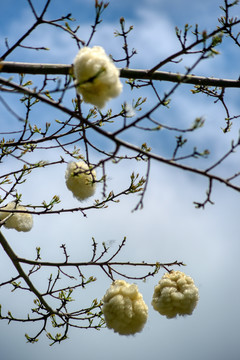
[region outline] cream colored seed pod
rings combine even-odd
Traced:
[[[198,288],[194,284],[194,282],[192,278],[179,271],[172,271],[169,273],[164,274],[159,283],[155,287],[153,296],[152,300],[152,304],[153,308],[161,314],[168,318],[172,318],[178,315],[182,316],[187,315],[191,315],[197,304],[199,297],[198,292]]]
[[[142,330],[147,320],[148,314],[148,308],[143,299],[142,295],[139,293],[137,285],[128,283],[123,280],[115,280],[105,294],[103,298],[103,305],[102,310],[105,318],[106,324],[108,328],[113,330],[121,335],[132,335]]]
[[[119,69],[116,68],[112,60],[107,55],[102,47],[98,46],[94,46],[93,48],[85,47],[80,50],[74,60],[73,69],[77,92],[81,94],[84,102],[93,104],[99,108],[103,108],[107,101],[118,96],[122,90],[122,85],[119,79]]]
[[[13,215],[8,219],[6,221],[3,226],[10,229],[14,229],[20,232],[27,232],[31,230],[33,225],[33,219],[31,214],[27,213],[13,213]],[[3,220],[11,214],[11,210],[15,210],[28,211],[25,207],[18,205],[17,206],[15,202],[11,202],[1,209],[8,210],[10,211],[8,212],[1,212],[0,210],[0,218],[1,222]]]
[[[86,199],[90,197],[95,193],[96,185],[95,181],[96,179],[96,172],[90,169],[88,165],[83,161],[77,162],[70,162],[67,167],[65,175],[66,183],[67,188],[71,191],[76,198],[81,201]]]

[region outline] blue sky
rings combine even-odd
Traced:
[[[239,195],[221,185],[215,184],[213,195],[214,206],[207,206],[204,211],[195,209],[193,203],[204,199],[208,181],[158,163],[153,163],[150,181],[143,211],[130,213],[139,198],[129,197],[103,211],[89,213],[86,219],[79,214],[39,217],[34,218],[34,228],[30,233],[20,234],[5,230],[4,234],[18,254],[25,257],[35,257],[35,246],[41,246],[43,259],[61,259],[60,245],[66,242],[71,253],[71,260],[87,260],[91,254],[91,236],[95,237],[98,243],[114,240],[112,250],[116,249],[123,237],[127,236],[128,241],[118,259],[168,262],[178,260],[187,264],[183,271],[194,278],[200,294],[200,301],[192,316],[170,320],[162,318],[150,306],[154,286],[163,273],[144,283],[137,283],[149,308],[149,319],[142,333],[132,337],[122,337],[107,329],[100,331],[70,330],[70,339],[51,348],[44,336],[35,345],[25,344],[24,332],[31,334],[32,325],[0,323],[1,338],[0,342],[1,359],[13,360],[17,357],[24,360],[50,358],[54,360],[68,357],[89,360],[103,357],[107,360],[129,358],[142,360],[151,357],[174,359],[239,359],[240,352],[239,337],[239,300],[240,292],[238,284],[239,240]],[[135,26],[129,37],[130,47],[136,48],[138,53],[133,59],[131,67],[149,68],[176,50],[175,26],[199,23],[200,28],[210,30],[216,27],[216,19],[221,13],[219,7],[220,1],[203,0],[199,2],[187,0],[177,1],[140,0],[124,1],[110,0],[110,4],[103,17],[103,21],[91,45],[100,45],[115,57],[122,57],[120,42],[113,34],[119,26],[119,17],[124,16],[127,24]],[[201,147],[209,146],[213,159],[229,148],[230,141],[236,138],[239,127],[238,120],[234,123],[233,131],[228,134],[222,134],[225,114],[221,106],[202,96],[191,96],[189,85],[177,91],[173,101],[173,107],[161,115],[171,123],[177,118],[180,124],[191,124],[196,116],[206,117],[206,125],[201,133],[196,132],[189,141],[190,145],[196,142]],[[68,37],[54,29],[44,27],[31,36],[29,44],[50,47],[50,52],[35,52],[19,49],[7,60],[55,63],[72,63],[77,50]],[[64,206],[71,207],[78,205],[65,188],[63,170],[61,166],[32,175],[31,185],[22,185],[21,189],[26,203],[54,195],[57,191],[61,196]],[[17,39],[33,21],[26,2],[10,0],[1,4],[0,27],[0,41],[1,53],[6,36],[10,43]],[[88,38],[94,14],[94,1],[72,0],[52,0],[47,17],[53,19],[71,12],[81,26],[79,31],[84,40]],[[219,57],[205,62],[196,69],[195,74],[233,78],[239,77],[239,54],[227,41]],[[137,172],[145,170],[137,163],[125,163],[118,166],[108,165],[109,188],[120,189],[127,181],[132,168]],[[76,301],[87,303],[89,299],[103,296],[111,282],[100,273],[87,269],[86,274],[97,276],[98,281],[83,292],[77,295]],[[20,314],[31,305],[31,299],[20,296],[7,290],[0,291],[0,302],[5,310]],[[129,101],[135,96],[150,96],[149,103],[155,102],[150,92],[145,92],[144,88],[133,95],[125,85],[121,98],[110,102],[114,109],[119,109],[120,101]],[[170,139],[164,131],[152,141],[153,148],[164,153],[169,153]],[[233,114],[239,114],[239,89],[229,91],[228,98]],[[51,110],[44,108],[46,113],[36,114],[36,121],[41,122],[59,116]],[[223,170],[234,171],[239,161],[239,152],[236,152]],[[10,266],[7,258],[1,254],[0,271],[5,272]],[[43,272],[41,277],[35,277],[39,287],[43,286],[49,274]],[[145,138],[142,134],[136,140],[130,132],[128,140],[140,142]],[[12,120],[2,113],[2,124],[6,117],[9,125]],[[1,164],[3,170],[13,164]],[[40,8],[44,1],[34,1]],[[58,154],[42,154],[55,158]],[[97,197],[102,192],[98,188]]]

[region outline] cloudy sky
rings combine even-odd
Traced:
[[[143,331],[135,336],[123,337],[107,329],[101,331],[72,329],[69,334],[70,338],[59,345],[49,346],[49,342],[43,335],[37,344],[27,344],[23,335],[37,329],[30,324],[9,324],[0,321],[1,338],[0,343],[1,359],[13,360],[17,358],[26,360],[48,358],[53,360],[67,358],[90,360],[101,358],[108,360],[155,358],[198,360],[203,359],[238,360],[240,355],[239,329],[240,313],[239,307],[240,289],[238,285],[239,239],[239,223],[240,195],[220,184],[215,184],[212,199],[216,205],[209,205],[203,210],[194,209],[193,201],[203,201],[208,184],[206,180],[154,162],[143,210],[132,213],[131,211],[138,201],[137,197],[125,198],[118,204],[114,204],[102,211],[90,211],[85,219],[79,214],[39,217],[34,218],[34,228],[30,233],[24,234],[5,229],[4,234],[18,254],[25,257],[34,257],[36,245],[42,247],[42,258],[55,260],[63,258],[58,246],[66,242],[72,260],[86,261],[91,255],[91,241],[92,235],[100,245],[103,240],[111,245],[111,251],[116,250],[123,237],[127,236],[127,244],[119,256],[119,260],[168,262],[178,260],[188,265],[182,270],[193,278],[200,294],[200,301],[192,316],[170,320],[163,318],[151,308],[151,299],[154,286],[162,275],[162,270],[156,277],[138,285],[149,308],[149,319]],[[129,26],[134,24],[134,29],[129,38],[130,47],[137,49],[137,55],[132,59],[131,68],[150,68],[178,49],[174,26],[182,27],[187,23],[194,26],[197,22],[201,29],[212,30],[217,26],[217,17],[221,16],[220,0],[195,2],[190,0],[138,0],[126,1],[110,0],[110,4],[103,16],[103,20],[93,40],[92,45],[101,45],[116,58],[120,58],[122,54],[120,39],[114,37],[114,31],[119,28],[119,19],[123,16]],[[195,117],[202,116],[206,119],[206,125],[202,131],[194,134],[189,142],[211,149],[212,160],[228,149],[232,139],[236,140],[239,127],[238,118],[234,124],[232,132],[223,135],[225,113],[221,106],[202,96],[196,97],[190,95],[190,85],[175,93],[173,109],[163,117],[177,118],[180,124],[191,124]],[[30,37],[28,45],[45,46],[52,50],[45,52],[35,52],[19,49],[7,59],[17,61],[71,64],[77,52],[75,44],[63,33],[44,26]],[[73,199],[65,188],[62,166],[42,174],[33,175],[31,184],[21,188],[26,203],[42,199],[42,194],[50,197],[58,191],[65,207],[78,206],[77,200]],[[10,0],[1,4],[0,27],[0,46],[3,53],[5,37],[11,45],[34,21],[25,0]],[[52,0],[46,17],[55,18],[71,13],[80,25],[79,36],[84,39],[88,38],[94,16],[94,0]],[[239,55],[228,41],[221,49],[221,55],[202,64],[195,70],[196,74],[235,79],[239,76]],[[120,189],[126,182],[132,170],[142,173],[145,169],[137,163],[126,163],[121,166],[109,166],[109,188]],[[0,302],[4,310],[11,310],[13,314],[25,314],[24,309],[31,306],[30,300],[8,290],[0,291]],[[94,269],[88,269],[85,274],[97,276],[98,281],[80,294],[76,300],[85,303],[90,299],[102,297],[111,281]],[[153,149],[166,154],[170,151],[167,134],[163,132],[152,143]],[[228,92],[228,99],[233,116],[239,114],[239,88]],[[110,102],[114,109],[119,109],[121,101],[129,101],[133,96],[125,85],[120,99]],[[231,172],[238,171],[239,153],[237,151],[222,170]],[[5,273],[11,268],[5,254],[1,253],[0,272]],[[38,115],[37,122],[59,116],[49,109],[46,113]],[[10,126],[12,120],[8,113],[1,117],[1,128],[6,131],[6,118]],[[49,274],[43,272],[42,278],[37,278],[39,286],[44,285]],[[142,88],[136,96],[150,96],[149,104],[155,100]],[[3,173],[12,164],[1,164]],[[186,62],[173,69],[183,71]],[[135,139],[131,133],[128,139],[137,142],[143,139]],[[41,0],[36,2],[39,9],[45,2]]]

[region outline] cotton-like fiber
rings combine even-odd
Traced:
[[[4,227],[11,229],[14,229],[20,232],[27,232],[31,230],[33,225],[33,219],[31,214],[23,212],[24,213],[13,213],[13,215],[4,223]],[[10,211],[8,212],[1,212],[0,210],[0,219],[1,221],[11,214],[11,210],[19,210],[24,211],[26,212],[27,210],[25,207],[18,205],[17,206],[15,202],[11,202],[4,207],[1,209],[8,210]]]
[[[187,315],[191,315],[197,304],[199,297],[198,292],[198,288],[194,284],[194,282],[192,278],[179,271],[172,271],[169,273],[165,273],[159,282],[155,287],[153,296],[152,300],[152,304],[153,308],[161,314],[169,318],[173,318],[178,315],[182,316]]]
[[[96,185],[95,181],[96,179],[96,172],[90,169],[88,165],[83,161],[77,162],[70,162],[67,167],[65,175],[66,183],[67,188],[71,191],[76,198],[81,201],[86,199],[90,197],[95,193]]]
[[[119,71],[116,67],[111,59],[107,55],[102,47],[98,46],[94,46],[93,48],[85,47],[80,50],[74,60],[73,68],[77,92],[81,94],[84,102],[92,104],[99,108],[103,108],[107,101],[118,96],[122,90],[122,85],[119,76]]]
[[[103,305],[102,310],[105,318],[106,324],[108,328],[113,330],[121,335],[132,335],[142,330],[147,320],[148,314],[148,308],[143,299],[142,295],[139,293],[137,285],[128,283],[123,280],[115,280],[105,294],[103,298]]]

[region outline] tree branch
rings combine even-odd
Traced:
[[[54,314],[56,313],[46,302],[42,296],[32,283],[27,275],[24,271],[20,264],[17,256],[12,249],[5,238],[1,232],[0,233],[0,242],[4,250],[7,254],[11,260],[14,266],[18,272],[21,277],[22,277],[29,287],[31,291],[35,294],[41,303],[50,314]]]
[[[109,260],[100,262],[95,261],[75,262],[53,262],[34,260],[27,259],[18,257],[18,259],[17,257],[18,262],[24,263],[30,265],[52,267],[73,267],[94,266],[123,266],[152,267],[156,266],[156,265],[160,267],[169,267],[175,265],[183,265],[183,262],[173,261],[174,262],[164,263],[155,263],[136,262],[124,261],[126,262],[110,261],[109,263]]]
[[[222,183],[231,188],[239,192],[240,192],[240,187],[217,175],[211,174],[205,170],[198,169],[193,167],[178,163],[174,161],[165,158],[159,155],[145,150],[135,145],[125,141],[115,136],[115,134],[109,132],[100,127],[93,124],[87,119],[80,118],[80,120],[89,126],[98,133],[108,139],[112,141],[120,147],[123,146],[123,147],[143,155],[150,159],[153,159],[166,164],[182,170],[188,171]],[[73,111],[65,107],[57,102],[30,89],[21,86],[11,81],[4,78],[0,77],[0,84],[10,87],[21,93],[29,94],[36,98],[45,103],[75,118],[79,119],[79,116]]]
[[[228,79],[223,79],[211,77],[207,77],[192,75],[186,75],[182,74],[163,71],[156,71],[150,74],[148,70],[120,68],[120,77],[129,79],[130,78],[134,79],[166,81],[178,83],[184,83],[198,85],[223,87],[240,88],[240,80]],[[19,73],[41,75],[41,74],[60,75],[67,75],[72,74],[72,65],[64,64],[54,64],[32,63],[25,63],[6,61],[2,61],[4,62],[0,62],[0,72],[5,73]]]

